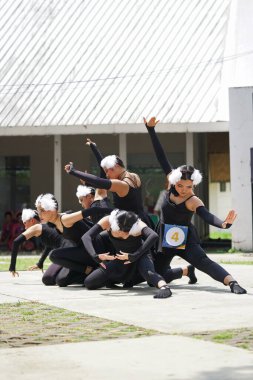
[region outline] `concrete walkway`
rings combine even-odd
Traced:
[[[89,291],[79,286],[72,286],[67,288],[47,287],[41,284],[41,272],[20,272],[20,278],[12,278],[8,272],[0,272],[0,303],[32,300],[87,314],[153,329],[170,334],[165,336],[157,336],[134,339],[127,339],[96,342],[89,342],[51,346],[4,349],[0,350],[1,355],[0,366],[1,379],[15,380],[40,379],[54,380],[66,378],[77,379],[146,379],[200,380],[213,379],[229,380],[253,378],[253,353],[241,349],[185,337],[172,335],[187,332],[195,332],[244,327],[253,327],[253,266],[224,264],[223,266],[249,291],[247,295],[233,295],[227,287],[216,282],[204,274],[197,271],[198,285],[187,285],[187,277],[170,284],[174,296],[165,300],[152,299],[155,290],[143,284],[130,290],[118,289],[103,289],[95,291]],[[179,260],[173,264],[181,265],[183,261]],[[212,259],[220,259],[212,254]],[[222,260],[226,259],[222,254]]]

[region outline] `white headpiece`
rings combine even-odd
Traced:
[[[111,230],[114,231],[119,231],[120,229],[117,218],[117,215],[119,211],[119,209],[116,209],[112,211],[109,217],[109,222],[111,226]],[[139,219],[138,219],[137,220],[132,226],[128,233],[130,234],[128,235],[138,235],[142,230],[143,226],[140,222],[142,221]]]
[[[100,165],[102,168],[109,169],[114,167],[117,163],[117,156],[115,155],[108,155],[110,156],[106,156],[101,162]]]
[[[174,185],[179,181],[181,180],[182,176],[183,173],[181,172],[180,167],[177,168],[172,170],[171,174],[169,176],[169,180],[170,184]],[[194,169],[190,179],[193,181],[193,185],[197,185],[201,182],[202,178],[202,176],[199,170],[198,169]]]
[[[140,224],[141,220],[139,218],[132,226],[129,232],[129,235],[136,235],[140,234],[141,230],[142,232],[143,226],[141,222]]]
[[[26,209],[26,208],[22,210],[22,214],[21,219],[22,217],[22,222],[24,223],[38,215],[34,212],[36,211],[31,209]]]
[[[198,185],[202,180],[202,176],[199,170],[198,169],[194,169],[194,171],[191,176],[192,181],[193,179],[193,184],[196,185]]]
[[[112,211],[109,217],[109,222],[111,226],[112,231],[119,231],[120,229],[119,224],[118,226],[118,221],[116,216],[119,211],[119,209],[116,209]]]
[[[81,197],[85,196],[84,197],[91,193],[95,191],[95,189],[94,188],[82,185],[80,185],[77,187],[77,191],[76,194],[77,198]]]
[[[36,208],[39,207],[43,208],[46,211],[52,211],[57,210],[57,203],[55,199],[54,200],[54,195],[49,193],[45,193],[47,194],[42,194],[37,197],[35,204]]]

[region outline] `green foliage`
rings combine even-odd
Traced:
[[[220,230],[222,231],[218,231],[212,232],[210,233],[209,236],[211,239],[220,239],[231,240],[232,236],[230,232],[226,231],[224,231]]]

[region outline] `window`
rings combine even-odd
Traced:
[[[0,202],[0,220],[2,224],[3,216],[4,212],[9,210],[14,213],[30,205],[30,156],[9,156],[3,157],[3,155],[0,159],[0,195],[1,193]]]

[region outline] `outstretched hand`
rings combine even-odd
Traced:
[[[39,268],[37,264],[35,264],[33,265],[28,267],[29,272],[30,271],[39,270],[41,269],[42,271],[42,273],[43,271],[44,273],[43,268]]]
[[[222,227],[225,228],[227,227],[227,223],[228,224],[232,225],[235,220],[237,216],[236,212],[234,211],[236,210],[230,210],[227,216],[222,224]]]
[[[90,146],[92,144],[96,145],[97,144],[90,139],[88,137],[86,140],[86,145]]]
[[[148,127],[153,128],[158,124],[160,120],[156,120],[156,117],[151,117],[149,121],[147,122],[146,118],[144,116],[143,118],[144,124]]]
[[[74,166],[73,167],[73,162],[69,162],[69,164],[65,165],[64,170],[68,173],[72,172],[70,171],[73,170]]]

